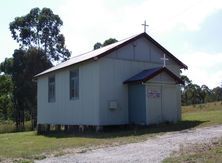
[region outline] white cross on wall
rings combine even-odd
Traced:
[[[144,27],[144,32],[146,32],[146,27],[150,26],[146,24],[146,20],[145,19],[144,24],[142,24]]]
[[[167,56],[164,54],[163,58],[159,58],[162,60],[163,60],[163,67],[166,67],[166,61],[169,59],[165,57]]]

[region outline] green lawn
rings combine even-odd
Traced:
[[[183,114],[183,120],[191,121],[194,120],[202,121],[204,123],[202,123],[197,127],[203,126],[207,126],[211,125],[222,124],[222,109],[217,111],[216,110],[214,111],[209,111],[199,112],[187,113]]]
[[[95,139],[91,138],[71,137],[49,137],[40,135],[36,135],[36,132],[20,132],[22,133],[17,133],[1,134],[0,137],[0,142],[1,146],[0,155],[3,157],[12,158],[21,157],[26,158],[30,158],[35,155],[41,154],[43,152],[50,152],[54,151],[58,149],[62,149],[68,147],[76,147],[88,145],[93,144],[98,144],[103,143]]]
[[[203,126],[207,126],[211,125],[222,124],[222,102],[212,102],[214,103],[200,104],[202,105],[189,106],[183,107],[183,111],[182,118],[184,120],[190,121],[197,120],[203,122],[197,127]]]
[[[111,129],[110,131],[106,131],[99,133],[76,133],[75,135],[71,134],[57,133],[52,133],[49,135],[37,135],[36,132],[28,132],[12,133],[0,134],[0,143],[1,147],[0,154],[0,158],[25,158],[27,159],[40,158],[52,153],[55,155],[59,155],[64,152],[64,149],[69,148],[82,148],[79,150],[83,150],[90,148],[94,148],[102,146],[106,146],[122,144],[134,142],[143,141],[150,137],[156,136],[158,134],[162,134],[168,131],[175,131],[192,127],[200,124],[195,122],[189,122],[185,121],[175,124],[163,124],[156,126],[152,126],[148,128],[135,128]]]
[[[213,103],[205,106],[185,107],[182,114],[183,120],[175,124],[163,124],[156,126],[151,126],[148,128],[139,128],[113,129],[99,133],[78,133],[74,135],[61,133],[59,134],[53,133],[50,135],[37,135],[36,132],[26,132],[14,133],[0,134],[0,163],[2,158],[11,158],[9,159],[22,158],[30,159],[39,158],[43,158],[47,155],[52,153],[55,155],[59,155],[64,153],[64,149],[71,148],[81,148],[83,151],[88,148],[94,148],[100,146],[121,144],[140,141],[146,140],[149,137],[155,136],[158,134],[162,134],[168,131],[176,131],[195,127],[222,124],[222,107],[221,103]]]

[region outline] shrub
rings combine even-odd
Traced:
[[[2,133],[6,133],[17,132],[15,125],[15,122],[11,121],[0,121],[0,134]],[[31,131],[32,129],[31,121],[27,121],[25,122],[25,126],[24,130],[21,131]]]

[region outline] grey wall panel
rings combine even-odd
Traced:
[[[56,91],[56,101],[52,103],[48,103],[48,77],[46,76],[38,79],[38,123],[60,124],[89,125],[98,125],[99,121],[99,68],[96,62],[89,63],[91,64],[78,65],[79,69],[79,99],[74,100],[70,100],[69,94],[70,90],[69,89],[69,74],[70,70],[75,69],[75,66],[64,69],[55,73]]]
[[[169,83],[176,84],[175,80],[171,77],[165,72],[163,72],[159,74],[148,81],[146,82],[149,83]]]

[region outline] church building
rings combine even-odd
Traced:
[[[65,125],[88,126],[99,126],[120,125],[131,124],[144,125],[157,124],[163,122],[175,122],[181,119],[181,97],[180,86],[183,82],[180,77],[181,69],[187,69],[187,66],[152,38],[148,34],[144,32],[104,47],[74,57],[51,68],[35,76],[37,83],[37,123],[40,125],[48,124],[49,125]]]

